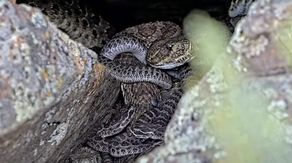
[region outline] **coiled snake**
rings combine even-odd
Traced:
[[[191,54],[191,45],[179,26],[171,22],[161,21],[146,23],[125,29],[117,34],[110,40],[100,40],[99,37],[110,36],[108,25],[100,16],[98,21],[92,21],[96,17],[86,8],[82,10],[78,5],[78,1],[66,2],[56,0],[46,3],[37,0],[31,3],[42,9],[60,29],[62,29],[73,39],[82,43],[89,48],[103,47],[98,57],[98,61],[105,66],[111,75],[122,82],[121,88],[125,99],[124,106],[118,116],[112,120],[109,124],[92,130],[93,135],[89,135],[88,145],[98,151],[110,153],[113,156],[118,157],[145,152],[162,143],[165,129],[171,117],[182,94],[182,84],[180,80],[175,80],[162,69],[171,69],[183,65],[193,58]],[[125,53],[133,53],[135,58]],[[99,28],[103,28],[105,31],[95,30]],[[104,42],[109,42],[104,46]]]
[[[99,57],[99,61],[106,66],[113,76],[123,73],[130,79],[121,78],[117,78],[123,82],[122,87],[126,105],[128,105],[128,109],[119,116],[119,120],[105,128],[99,128],[94,131],[94,134],[89,137],[88,145],[99,151],[108,152],[114,156],[119,157],[131,154],[141,153],[150,149],[162,143],[165,129],[171,117],[182,94],[182,84],[180,81],[173,83],[171,77],[160,68],[171,69],[183,65],[192,59],[190,42],[186,38],[178,25],[171,22],[164,22],[158,21],[156,22],[146,23],[131,27],[115,35],[113,39],[106,45],[102,49]],[[161,91],[169,94],[159,99],[160,91],[159,87],[165,90]],[[131,52],[138,60],[132,58],[127,54],[120,53]],[[125,70],[121,69],[123,65],[127,68]],[[134,99],[138,97],[144,97],[144,99]],[[152,101],[162,101],[158,104]]]

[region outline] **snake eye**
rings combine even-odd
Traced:
[[[167,50],[172,50],[173,45],[171,44],[167,44],[166,46]]]

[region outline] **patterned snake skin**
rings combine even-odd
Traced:
[[[103,138],[97,134],[101,130],[96,128],[89,137],[88,145],[94,149],[98,151],[107,152],[111,154],[112,156],[119,157],[128,155],[141,153],[153,148],[163,143],[163,137],[165,129],[170,119],[172,114],[176,108],[176,106],[182,94],[182,87],[180,82],[175,82],[168,95],[165,99],[169,99],[160,104],[159,108],[153,107],[147,110],[128,128],[117,135],[112,137],[107,137]],[[152,127],[158,127],[156,128],[150,128]],[[137,127],[137,129],[133,128]]]
[[[250,6],[255,0],[232,0],[230,4],[230,6],[228,12],[229,17],[231,18],[230,21],[233,26],[235,26],[240,19],[242,17],[246,15]]]
[[[159,86],[167,89],[171,88],[172,84],[171,77],[167,74],[161,70],[148,66],[144,65],[131,66],[131,65],[116,64],[116,63],[100,55],[98,57],[98,61],[105,66],[112,76],[121,81],[125,83],[142,82],[150,82],[159,85]]]
[[[192,59],[192,56],[190,52],[191,48],[189,41],[184,35],[180,27],[176,24],[171,22],[163,21],[159,21],[155,22],[145,23],[132,27],[128,28],[123,31],[119,32],[108,44],[104,46],[100,54],[112,60],[119,54],[122,52],[132,52],[133,55],[144,64],[148,64],[147,63],[153,67],[164,69],[169,69],[180,66]]]
[[[176,82],[171,90],[169,95],[165,97],[163,97],[167,100],[163,100],[158,106],[149,108],[136,122],[136,123],[129,128],[130,131],[135,137],[145,139],[151,139],[164,140],[164,133],[169,122],[172,116],[181,97],[183,92],[181,82]]]
[[[169,89],[172,84],[170,76],[161,70],[162,69],[169,69],[180,66],[189,61],[194,57],[191,54],[191,45],[188,39],[184,35],[181,29],[177,24],[170,22],[157,21],[157,22],[146,23],[125,29],[114,36],[102,49],[99,58],[99,62],[106,66],[113,76],[124,83],[141,82],[150,82],[158,85],[163,88]],[[145,65],[140,65],[123,67],[123,65],[114,63],[109,61],[114,59],[115,57],[124,52],[130,52]],[[151,66],[146,66],[147,63]]]
[[[57,0],[44,2],[37,0],[29,4],[38,7],[61,29],[65,32],[73,39],[82,43],[89,48],[103,48],[98,58],[99,62],[103,64],[111,74],[111,75],[124,82],[121,86],[125,100],[124,104],[119,113],[110,122],[106,127],[96,128],[91,132],[94,134],[89,136],[89,140],[87,144],[94,149],[101,152],[101,158],[105,152],[113,156],[118,157],[145,152],[163,143],[163,135],[166,127],[174,111],[182,93],[181,84],[178,82],[173,83],[171,77],[161,69],[170,69],[182,65],[192,59],[190,42],[186,39],[178,25],[170,22],[156,22],[143,24],[129,28],[115,35],[112,40],[102,39],[110,37],[111,27],[100,17],[96,18],[88,8],[83,8],[79,6],[78,0],[64,1]],[[125,56],[121,55],[120,62],[117,55],[126,52],[132,52],[139,62],[129,59],[127,64],[121,64],[122,61],[127,60]],[[169,99],[163,102],[160,98],[160,89],[166,89],[168,92],[168,96],[162,99]],[[88,153],[88,157],[92,157],[93,154],[84,149],[83,152]],[[110,162],[107,155],[104,155],[104,160]],[[154,105],[154,101],[162,101]],[[93,161],[97,159],[93,157]]]
[[[246,15],[250,5],[256,0],[232,0],[228,11],[228,15],[233,18],[235,17],[242,16]]]
[[[119,159],[112,159],[111,156],[119,157],[129,155],[131,157],[137,154],[150,150],[163,143],[163,137],[165,129],[171,117],[182,94],[182,82],[173,82],[171,77],[161,69],[171,69],[183,65],[187,62],[192,59],[190,51],[191,47],[189,42],[183,34],[179,26],[170,22],[159,22],[147,23],[128,28],[121,32],[115,35],[113,39],[109,40],[113,33],[113,30],[108,23],[99,16],[94,15],[89,8],[81,6],[78,0],[34,0],[30,5],[39,7],[56,25],[73,39],[82,43],[89,48],[96,49],[102,49],[98,59],[114,77],[123,82],[121,86],[124,99],[123,104],[117,104],[116,109],[120,111],[112,118],[108,124],[94,128],[89,138],[88,145],[98,151],[92,151],[92,149],[85,147],[77,151],[78,153],[71,157],[76,163],[81,162],[119,162]],[[230,7],[229,12],[229,17],[236,17],[245,15],[248,8],[253,0],[233,0]],[[134,59],[125,55],[125,52],[130,52],[138,59],[139,63]],[[179,77],[184,82],[187,78],[187,74],[181,73],[184,75]]]
[[[124,103],[126,106],[121,109],[120,113],[117,118],[111,121],[108,127],[104,127],[99,130],[98,134],[102,137],[106,137],[111,136],[118,133],[129,124],[130,121],[134,121],[148,108],[152,107],[153,101],[158,102],[161,98],[160,91],[159,87],[155,84],[147,82],[138,82],[136,83],[122,83],[121,86],[122,92],[124,99]],[[123,64],[132,66],[142,64],[138,60],[131,55],[124,53],[123,55],[119,55],[114,61],[118,64]]]
[[[114,29],[101,17],[97,15],[95,15],[91,8],[84,5],[80,5],[79,0],[17,0],[17,3],[26,3],[32,6],[40,8],[44,14],[48,16],[53,23],[57,25],[57,27],[69,35],[72,39],[77,41],[81,43],[85,46],[89,48],[100,49],[108,42],[110,37],[112,37],[114,33]]]
[[[167,125],[171,117],[182,94],[182,87],[180,82],[175,82],[172,86],[171,90],[165,90],[169,94],[163,98],[168,100],[163,101],[157,96],[157,92],[158,87],[148,82],[140,82],[129,84],[126,83],[122,84],[122,90],[125,100],[125,104],[130,105],[126,110],[129,112],[124,112],[108,127],[100,127],[89,137],[88,145],[96,150],[104,152],[109,152],[112,156],[119,157],[127,155],[140,153],[155,147],[163,142],[163,136]],[[164,59],[166,68],[170,68],[182,65],[191,59],[190,52],[190,46],[189,42],[183,35],[182,31],[176,24],[169,22],[155,22],[143,24],[129,28],[119,33],[102,49],[101,54],[115,62],[121,65],[133,66],[144,65],[148,62],[148,58],[153,64],[159,65],[156,58]],[[129,56],[124,52],[131,52],[137,59],[136,61]],[[162,101],[156,106],[151,105],[153,100]],[[175,65],[167,61],[172,59],[178,63]],[[147,50],[145,53],[145,47],[151,50],[151,55]],[[131,41],[126,43],[121,40],[126,40]],[[131,121],[124,119],[124,117],[131,119]],[[172,38],[173,40],[167,38],[167,36]],[[137,49],[141,50],[139,54]],[[181,58],[185,59],[184,63]],[[127,127],[123,124],[129,125]],[[167,33],[169,29],[169,35]],[[133,47],[130,46],[132,43]],[[151,95],[153,94],[155,98]]]

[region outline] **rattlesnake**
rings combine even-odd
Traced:
[[[152,40],[152,36],[158,34],[164,34],[166,30],[162,32],[158,30],[153,23],[148,23],[130,28],[116,35],[117,37],[111,40],[104,48],[101,52],[102,55],[112,60],[116,57],[116,55],[122,52],[132,52],[135,57],[140,60],[143,65],[147,63],[153,67],[163,69],[170,69],[182,65],[192,59],[188,46],[188,41],[184,42],[183,36],[174,32],[176,30],[169,30],[174,33],[156,40]],[[174,93],[169,96],[170,99],[165,100],[162,105],[148,108],[130,128],[119,135],[114,137],[104,145],[108,145],[107,152],[116,157],[132,154],[140,153],[159,144],[163,141],[163,135],[167,124],[181,96],[182,90],[175,91],[175,85],[171,92]],[[149,76],[143,74],[131,75],[131,80],[125,80],[125,82],[149,81],[167,89],[171,86],[167,85],[173,83],[162,83],[167,80],[157,75],[152,78],[161,80],[162,82],[150,80],[147,80]],[[104,142],[104,140],[94,138],[93,144],[89,144],[95,149],[100,150],[100,142]],[[171,24],[168,28],[175,29],[176,25],[169,23],[171,22],[154,22],[165,27],[167,23]],[[156,28],[150,32],[151,34],[145,37],[144,32],[140,29],[151,29],[151,27]],[[137,69],[130,68],[127,72],[129,74],[137,71]],[[179,43],[174,49],[172,44],[166,41],[171,41],[175,44]],[[170,52],[176,52],[180,55],[171,55]],[[140,46],[141,39],[145,46]],[[127,34],[134,35],[134,37],[128,37]],[[243,13],[237,13],[240,15],[245,14],[245,10]],[[154,72],[160,75],[163,74],[160,72]],[[250,6],[250,1],[245,5]],[[142,79],[141,75],[147,77]],[[104,137],[111,136],[113,135],[107,135]],[[177,88],[181,89],[181,85]],[[145,32],[146,35],[150,33]],[[146,53],[148,54],[146,59]],[[155,55],[159,53],[159,56]],[[147,72],[146,70],[141,72]],[[180,82],[175,84],[181,84]],[[160,125],[159,122],[163,122]]]
[[[168,99],[161,104],[161,107],[156,107],[148,108],[145,112],[137,121],[137,123],[134,123],[132,127],[134,128],[137,127],[137,130],[132,131],[126,130],[123,131],[116,136],[111,137],[107,138],[102,138],[97,134],[90,135],[90,141],[88,142],[90,146],[99,151],[105,152],[109,152],[113,156],[119,157],[131,154],[136,154],[141,153],[161,144],[163,139],[163,134],[166,126],[171,116],[174,111],[179,100],[182,94],[182,88],[180,82],[176,82],[173,87],[170,93],[166,99]],[[99,130],[100,129],[95,129],[96,134]],[[154,129],[156,128],[150,128],[154,126],[159,128]],[[154,124],[155,121],[160,122]],[[138,138],[135,134],[139,135]],[[139,137],[140,135],[145,137]]]
[[[155,102],[160,99],[161,99],[160,91],[159,87],[155,84],[147,82],[139,82],[135,83],[122,83],[121,86],[123,96],[124,100],[124,104],[132,107],[128,107],[128,109],[124,110],[118,115],[118,119],[109,126],[111,127],[100,129],[99,134],[105,137],[113,135],[119,132],[124,128],[126,127],[122,125],[124,124],[128,125],[131,121],[136,121],[139,116],[140,115],[144,113],[144,111],[151,107],[154,100]],[[117,64],[122,64],[129,65],[133,66],[141,64],[140,62],[131,55],[130,55],[126,53],[125,54],[117,56],[117,58],[113,61]]]
[[[161,66],[161,63],[157,62],[156,57],[158,46],[167,45],[159,51],[159,58],[169,65],[171,65],[165,68],[171,68],[175,66],[169,62],[165,62],[178,58],[177,62],[178,66],[183,64],[182,60],[187,59],[179,57],[175,53],[184,54],[189,58],[190,43],[182,34],[182,30],[175,24],[170,22],[155,22],[133,27],[123,31],[116,35],[113,42],[117,42],[115,39],[122,39],[123,43],[124,43],[126,39],[133,39],[133,37],[128,37],[129,34],[139,39],[139,46],[144,45],[147,51],[154,55],[147,55],[152,57],[147,58],[148,63],[154,67],[145,66],[145,57],[142,59],[138,57],[143,64],[133,66],[118,64],[100,55],[98,59],[100,63],[104,64],[112,75],[123,82],[132,84],[123,84],[122,86],[125,97],[128,95],[127,101],[133,105],[136,100],[131,99],[130,95],[131,93],[136,94],[135,89],[130,89],[131,87],[136,89],[143,88],[150,88],[157,89],[157,85],[165,89],[171,88],[173,84],[170,76],[161,70],[154,68],[155,66]],[[49,16],[53,22],[73,39],[82,43],[86,46],[93,49],[103,47],[101,46],[110,40],[98,40],[99,37],[104,38],[110,37],[110,29],[108,24],[100,17],[98,18],[99,22],[90,21],[95,17],[87,8],[82,9],[81,10],[77,0],[67,1],[62,1],[56,0],[47,2],[41,1],[35,1],[29,4],[42,8],[42,11]],[[171,115],[167,115],[166,117],[157,117],[156,120],[161,120],[157,132],[150,133],[148,130],[135,130],[134,128],[121,133],[118,137],[114,137],[108,144],[110,145],[110,153],[115,156],[122,156],[126,154],[136,153],[140,153],[154,147],[155,146],[161,144],[164,130]],[[141,129],[141,124],[143,124],[143,120],[138,121],[138,117],[146,110],[148,114],[144,114],[144,121],[146,117],[154,112],[159,112],[159,108],[153,108],[152,111],[147,109],[151,107],[149,106],[143,106],[145,109],[141,109],[142,111],[131,118],[129,118],[133,111],[138,110],[134,106],[130,106],[125,112],[127,119],[121,119],[124,123],[114,128],[118,131],[110,130],[115,132],[108,135],[110,136],[122,131],[119,129],[122,129],[130,122],[132,118],[136,119],[138,123],[134,125]],[[172,114],[175,108],[170,108],[166,113],[168,114]],[[149,126],[152,122],[154,117],[152,117],[148,120]],[[168,107],[166,103],[162,103],[161,107]],[[124,143],[119,144],[120,148],[115,142],[120,142],[123,140]],[[157,40],[156,46],[151,44]],[[153,104],[152,99],[148,100],[148,105],[149,105],[149,101]],[[139,139],[133,138],[134,136],[141,137]],[[169,56],[169,52],[173,53],[175,54]],[[78,9],[79,15],[75,14]],[[107,45],[112,45],[110,41]],[[155,133],[160,136],[155,137]],[[100,30],[101,28],[105,29],[104,31]],[[138,49],[140,54],[142,50]],[[122,69],[125,71],[116,71]],[[134,82],[143,82],[141,83],[132,83]],[[176,100],[180,100],[178,96]],[[115,147],[115,149],[111,149],[111,147]],[[155,93],[155,91],[148,91]],[[174,107],[176,104],[170,106]],[[154,101],[159,99],[155,98]],[[104,49],[108,49],[106,46]],[[138,132],[142,131],[142,134]]]
[[[139,82],[143,81],[153,83],[167,89],[171,88],[172,82],[170,76],[161,70],[159,69],[170,69],[182,65],[192,59],[191,51],[191,44],[183,34],[179,26],[171,22],[166,22],[158,21],[156,22],[145,23],[132,27],[128,28],[116,34],[114,38],[110,40],[108,44],[103,47],[99,56],[99,62],[106,66],[112,75],[119,80],[126,83]],[[122,52],[130,52],[144,64],[132,66],[119,64],[118,65],[110,61]],[[153,67],[145,65],[147,63]]]
[[[232,0],[229,7],[228,12],[229,17],[231,18],[230,21],[233,26],[237,25],[236,24],[240,19],[242,17],[246,15],[250,6],[255,0]]]
[[[145,87],[149,84],[153,84],[153,90],[157,89],[156,84],[161,87],[167,89],[172,88],[170,92],[169,98],[175,97],[167,101],[163,101],[155,107],[150,105],[147,110],[141,112],[134,116],[135,106],[129,106],[130,109],[124,112],[128,115],[122,120],[126,120],[125,125],[119,129],[121,133],[118,137],[115,137],[102,147],[110,149],[102,149],[116,156],[121,156],[121,153],[140,153],[162,143],[163,137],[163,132],[158,133],[154,131],[162,131],[165,129],[151,130],[157,125],[153,125],[152,121],[158,121],[162,122],[159,127],[166,127],[167,122],[170,118],[182,93],[180,81],[173,83],[169,75],[163,71],[155,68],[165,69],[169,69],[182,65],[191,59],[190,46],[189,42],[180,34],[176,35],[177,25],[167,22],[154,22],[158,24],[161,23],[161,29],[156,29],[157,26],[150,23],[130,28],[117,34],[115,38],[110,41],[106,39],[104,40],[98,38],[109,38],[112,29],[108,26],[110,25],[100,17],[98,18],[99,22],[94,22],[90,20],[97,20],[87,9],[81,10],[77,1],[73,3],[65,3],[62,1],[56,0],[54,2],[46,3],[43,7],[39,5],[34,5],[43,9],[47,15],[52,15],[51,20],[57,24],[59,28],[64,30],[71,38],[82,43],[89,48],[101,48],[107,42],[109,42],[99,56],[99,61],[106,66],[112,75],[123,82],[122,88],[128,104],[134,105],[137,100],[127,96],[138,93],[132,88],[140,88]],[[118,53],[117,53],[112,46],[117,46],[122,45],[122,47],[129,42],[131,46],[126,49],[133,47],[135,48],[129,51],[133,53],[143,64],[131,66],[120,65],[110,60],[115,58],[121,51],[118,47]],[[162,109],[169,109],[166,117],[162,117],[148,116],[152,114],[156,115]],[[129,130],[123,131],[121,130],[135,117],[136,120]],[[149,96],[146,101],[153,103],[153,97]],[[92,141],[100,143],[99,138],[93,137]],[[132,146],[128,147],[127,144],[122,143],[127,141],[132,142]],[[185,54],[181,56],[176,55],[170,55],[170,52],[175,52],[178,54]],[[172,32],[168,36],[164,36],[166,30]],[[147,55],[138,55],[142,53],[148,53],[147,58],[144,57]],[[109,148],[120,146],[119,150],[116,148],[112,150]],[[139,42],[143,42],[145,46],[140,46]],[[129,84],[133,82],[143,82],[141,83]],[[142,31],[145,29],[153,29],[148,31]],[[122,44],[116,44],[120,40]],[[152,67],[147,66],[146,63],[150,64]],[[129,34],[135,37],[128,37]],[[111,52],[105,50],[109,48]],[[151,93],[156,94],[156,90]],[[138,138],[140,139],[132,139],[132,137]],[[70,11],[65,14],[64,11]],[[127,51],[122,49],[123,53]],[[140,119],[136,118],[141,115]],[[40,4],[44,4],[43,0]],[[136,47],[131,45],[138,45]],[[175,66],[173,63],[177,63]]]
[[[109,40],[109,38],[113,36],[115,29],[106,21],[99,15],[95,15],[91,8],[81,4],[78,0],[17,0],[17,3],[25,3],[31,6],[40,8],[44,14],[48,16],[53,23],[60,29],[70,36],[70,38],[77,41],[81,43],[85,46],[92,49],[99,49],[103,47]]]
[[[162,102],[159,107],[154,107],[150,105],[152,96],[147,97],[147,94],[151,94],[151,92],[157,92],[157,86],[152,84],[154,83],[166,89],[170,88],[155,82],[151,83],[141,82],[143,79],[136,77],[139,75],[134,75],[140,83],[126,84],[122,85],[124,96],[130,105],[135,105],[130,107],[123,117],[127,117],[128,119],[121,119],[107,128],[100,129],[96,129],[95,135],[89,137],[88,145],[95,149],[104,152],[108,152],[112,155],[118,157],[130,154],[135,154],[143,152],[160,144],[163,142],[163,135],[168,122],[176,107],[176,105],[181,95],[181,87],[177,82],[172,88],[168,100]],[[190,50],[190,45],[188,41],[184,36],[179,26],[171,22],[162,22],[158,21],[143,24],[129,28],[117,34],[104,48],[101,52],[101,55],[107,56],[112,59],[122,52],[133,52],[136,57],[141,60],[140,65],[145,66],[146,60],[146,53],[148,53],[147,61],[150,60],[154,64],[160,66],[156,59],[158,57],[162,58],[165,61],[178,58],[177,66],[184,64],[180,56],[188,55],[186,62],[191,59]],[[140,98],[143,97],[143,92],[142,94],[137,91],[144,90],[146,94],[146,100],[137,99],[133,100],[136,97]],[[127,72],[133,73],[137,73],[135,68],[140,64],[136,62],[132,70]],[[135,61],[127,59],[125,62],[127,66]],[[164,68],[172,68],[174,65],[170,62],[166,62],[169,66]],[[113,62],[121,64],[124,59],[119,61],[115,59]],[[126,131],[122,132],[122,131],[131,121],[131,123]],[[138,113],[134,115],[134,110],[138,110]],[[107,66],[108,61],[104,64]],[[158,54],[161,56],[153,56]],[[118,133],[120,135],[113,136]],[[113,67],[107,67],[110,69]]]

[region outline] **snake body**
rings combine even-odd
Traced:
[[[122,94],[123,96],[125,105],[137,106],[142,105],[148,107],[152,106],[153,101],[157,101],[157,100],[161,99],[161,92],[158,85],[148,82],[144,82],[124,83],[122,81],[121,86]],[[125,65],[132,66],[142,65],[142,63],[137,59],[130,54],[128,53],[123,53],[122,55],[118,55],[114,60],[117,64],[121,64]]]
[[[32,6],[40,8],[44,14],[48,16],[53,23],[60,29],[70,36],[72,39],[77,41],[81,43],[85,46],[89,48],[100,49],[109,41],[109,38],[113,36],[115,30],[111,27],[109,23],[100,16],[99,15],[95,15],[91,8],[85,5],[81,5],[80,0],[17,0],[17,3],[26,3]]]
[[[166,73],[159,69],[156,69],[152,67],[144,65],[137,65],[133,66],[121,64],[118,64],[103,56],[99,55],[98,57],[98,61],[105,66],[111,75],[117,79],[125,83],[142,82],[150,82],[158,85],[163,88],[169,89],[170,88],[172,84],[171,77]]]
[[[122,84],[122,91],[125,99],[125,103],[132,106],[127,112],[123,112],[116,122],[108,127],[99,129],[94,133],[98,134],[89,137],[88,145],[96,150],[104,152],[108,152],[112,155],[117,157],[144,152],[162,143],[164,132],[180,98],[182,93],[182,88],[180,84],[169,85],[169,87],[163,87],[157,82],[146,82],[141,80],[141,77]],[[128,28],[116,35],[108,44],[103,47],[99,59],[103,57],[109,59],[103,64],[115,63],[119,66],[122,65],[139,67],[141,66],[150,67],[145,59],[148,58],[154,60],[156,56],[162,59],[167,60],[171,63],[171,59],[176,59],[182,56],[189,55],[190,46],[188,41],[184,36],[178,25],[170,22],[161,22],[157,22],[145,23],[137,26]],[[159,86],[164,89],[170,89],[165,101],[164,101],[157,107],[150,105],[154,97],[148,96],[153,94],[155,99],[159,99],[156,92],[160,93],[157,86]],[[125,117],[131,120],[126,130],[122,132],[125,126],[121,125],[128,121],[120,117]],[[125,54],[127,52],[132,52],[139,62],[129,59],[130,56]],[[179,66],[189,61],[191,57],[187,57],[183,62],[178,62],[174,67]],[[151,67],[154,71],[158,70],[166,74],[162,70]],[[145,57],[149,55],[150,48],[151,50],[151,57]],[[144,73],[139,71],[137,76]],[[122,41],[133,40],[126,43]],[[138,72],[134,71],[129,73],[133,74]],[[135,113],[131,112],[134,107]],[[149,78],[154,78],[154,76],[149,76]],[[147,50],[145,53],[145,46]],[[139,51],[136,49],[142,49]],[[180,59],[174,61],[180,61]]]
[[[130,132],[135,136],[138,138],[147,139],[164,140],[164,133],[166,129],[167,125],[170,120],[183,93],[182,84],[181,82],[175,82],[173,88],[167,93],[171,93],[167,95],[166,94],[165,100],[157,106],[149,108],[145,113],[141,115],[134,125],[129,128]]]
[[[159,87],[155,84],[147,82],[138,82],[134,83],[122,83],[121,87],[123,94],[125,107],[120,107],[119,112],[106,126],[99,126],[94,128],[91,135],[88,136],[88,140],[87,144],[91,147],[98,151],[110,153],[113,156],[119,157],[126,156],[133,154],[138,154],[147,151],[160,144],[162,142],[159,140],[152,140],[138,139],[131,133],[127,131],[122,131],[127,127],[122,124],[130,126],[142,115],[148,109],[152,106],[151,101],[153,100],[160,99],[160,91]],[[121,55],[117,56],[113,62],[114,62],[131,66],[142,64],[141,62],[131,55],[124,53]],[[119,145],[115,145],[119,143],[123,143]],[[128,137],[125,139],[122,137]],[[128,122],[130,123],[123,123]]]
[[[116,157],[120,157],[129,155],[142,153],[155,147],[163,143],[164,132],[169,121],[171,117],[182,94],[182,87],[180,82],[175,82],[169,93],[165,99],[169,99],[162,103],[157,107],[148,108],[135,122],[127,129],[119,133],[115,136],[103,138],[96,133],[100,132],[100,129],[94,128],[93,134],[91,135],[87,144],[95,150],[103,152],[107,152]]]
[[[143,24],[128,28],[116,34],[112,40],[102,48],[99,58],[99,62],[106,66],[112,75],[119,80],[126,83],[139,82],[150,82],[158,85],[169,90],[172,84],[170,76],[161,70],[156,68],[170,69],[184,64],[193,58],[191,54],[191,45],[187,38],[184,36],[180,27],[174,23],[170,22],[157,21]],[[125,52],[132,52],[134,56],[145,65],[126,66],[108,61],[114,59],[118,55]],[[147,63],[152,66],[146,66]]]
[[[97,19],[87,8],[83,9],[78,5],[78,1],[74,0],[63,2],[57,0],[46,2],[37,0],[29,4],[42,8],[42,11],[49,16],[53,22],[73,39],[82,43],[89,48],[103,48],[97,60],[105,66],[112,76],[123,82],[122,87],[126,105],[120,113],[121,117],[112,121],[108,127],[102,129],[98,128],[93,129],[94,135],[89,136],[88,145],[98,151],[109,153],[113,156],[119,157],[134,154],[138,154],[149,150],[162,143],[164,131],[169,120],[176,107],[176,104],[180,98],[181,92],[180,85],[173,83],[171,77],[161,69],[170,69],[182,65],[192,59],[190,52],[191,47],[189,42],[184,35],[180,27],[174,23],[161,21],[146,23],[129,28],[116,34],[112,40],[102,39],[110,37],[110,29],[109,24],[99,17],[97,22],[91,20]],[[140,64],[121,64],[115,60],[118,54],[130,52],[138,59]],[[168,100],[163,102],[156,106],[151,105],[151,101],[159,98],[160,88],[169,90]],[[128,129],[122,130],[128,125],[130,125]],[[137,95],[137,100],[132,98]],[[152,127],[155,127],[153,132]],[[136,91],[141,90],[142,92]]]
[[[111,119],[110,123],[105,126],[94,128],[92,131],[93,135],[89,135],[88,145],[97,151],[101,151],[100,154],[104,162],[113,162],[110,155],[117,157],[126,156],[145,152],[163,143],[163,137],[165,129],[170,119],[183,92],[182,88],[188,77],[189,66],[185,66],[187,70],[177,77],[182,81],[178,81],[173,82],[171,77],[161,69],[171,69],[183,65],[192,59],[190,43],[181,30],[179,26],[171,22],[160,21],[141,24],[124,30],[115,35],[111,40],[107,39],[112,36],[113,30],[108,23],[98,16],[95,16],[92,11],[88,8],[80,6],[78,0],[69,0],[65,1],[57,0],[50,1],[42,0],[35,0],[29,4],[40,8],[56,25],[73,39],[92,49],[98,48],[102,49],[98,59],[107,69],[111,75],[122,82],[121,87],[124,98],[124,107],[118,106],[120,112]],[[231,18],[245,15],[248,8],[253,0],[233,0],[228,13]],[[72,157],[77,162],[84,157],[92,158],[91,162],[101,162],[95,157],[96,152],[83,149],[81,152],[81,157],[76,158]],[[132,59],[127,59],[123,54],[127,52],[132,53],[138,60],[140,64]],[[159,102],[153,106],[152,100],[158,100]],[[119,60],[121,54],[124,56]]]
[[[123,52],[129,52],[133,54],[140,62],[146,65],[146,57],[148,49],[147,47],[142,44],[138,38],[129,36],[120,36],[110,40],[103,48],[100,53],[100,55],[101,55],[111,60],[112,60],[119,54]]]
[[[231,18],[230,21],[233,26],[235,26],[237,23],[241,18],[242,17],[246,15],[250,6],[255,0],[232,0],[229,7],[228,12],[229,17]]]
[[[165,21],[157,21],[155,22],[145,23],[132,27],[126,29],[116,34],[112,40],[108,44],[104,46],[101,52],[101,55],[112,60],[118,55],[124,52],[133,52],[133,54],[141,63],[148,64],[153,67],[163,69],[171,69],[182,65],[186,63],[191,60],[193,56],[191,52],[191,45],[189,41],[183,33],[180,27],[176,24],[171,22]]]
[[[246,15],[248,10],[250,6],[255,0],[232,0],[229,7],[228,14],[231,18],[242,16]]]

